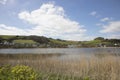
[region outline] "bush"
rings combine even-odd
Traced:
[[[27,66],[22,65],[18,65],[13,67],[9,66],[1,66],[0,69],[0,80],[37,80],[37,73],[31,68]]]
[[[1,66],[0,69],[0,80],[12,80],[11,73],[11,67],[9,66]]]

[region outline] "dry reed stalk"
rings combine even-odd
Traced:
[[[80,57],[80,59],[78,60],[61,60],[54,58],[56,59],[52,58],[49,58],[49,56],[45,56],[41,55],[43,56],[37,55],[35,56],[31,54],[32,55],[21,55],[17,56],[17,58],[14,57],[16,56],[12,56],[12,58],[8,55],[9,56],[4,56],[0,57],[0,64],[13,64],[11,65],[21,64],[28,65],[34,68],[39,71],[43,72],[44,73],[52,73],[68,75],[83,77],[90,77],[91,80],[120,80],[120,57],[118,56],[108,55],[101,58],[98,58],[95,56],[90,57],[89,59],[84,56]]]

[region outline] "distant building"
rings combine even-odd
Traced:
[[[68,45],[68,48],[76,48],[78,46],[76,45]]]
[[[106,47],[106,45],[101,43],[97,46],[100,47]]]

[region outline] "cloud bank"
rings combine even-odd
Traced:
[[[16,34],[23,35],[28,33],[26,31],[12,26],[8,26],[4,24],[0,24],[0,35],[18,35]]]
[[[103,26],[103,29],[99,32],[104,33],[115,33],[120,32],[120,21],[114,21],[110,22],[106,25]]]
[[[8,0],[0,0],[0,4],[6,5],[4,4],[6,4]]]
[[[58,38],[70,40],[84,40],[83,36],[85,35],[86,30],[83,25],[80,25],[79,23],[68,18],[67,17],[63,8],[59,6],[53,5],[55,4],[47,3],[49,4],[44,4],[38,9],[34,10],[30,12],[26,11],[20,12],[18,15],[19,19],[23,20],[24,21],[25,21],[34,26],[35,27],[31,27],[28,29],[20,29],[16,27],[7,26],[3,24],[0,24],[0,34],[4,34],[4,33],[11,35],[36,35],[50,37],[54,38]]]

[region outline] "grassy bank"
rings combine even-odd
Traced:
[[[61,55],[55,55],[51,54],[47,55],[40,55],[26,54],[28,55],[22,54],[17,55],[13,54],[5,55],[1,54],[0,57],[0,65],[9,64],[13,65],[20,64],[29,66],[36,70],[40,73],[40,80],[119,80],[120,78],[120,60],[119,56],[113,55],[109,55],[100,57],[96,57],[94,56],[88,59],[87,59],[84,57],[83,57],[79,60],[70,60],[66,61],[57,59],[56,58],[52,58],[49,56],[55,57]]]
[[[0,48],[50,48],[48,47],[53,48],[66,48],[70,47],[74,48],[89,47],[120,47],[120,39],[105,39],[101,37],[98,37],[93,40],[87,41],[73,41],[67,40],[57,39],[49,38],[42,36],[33,36],[35,35],[28,36],[14,35],[15,36],[11,35],[0,35]]]

